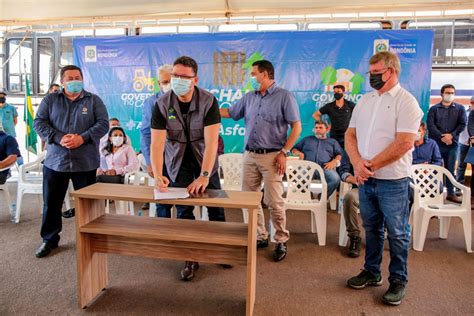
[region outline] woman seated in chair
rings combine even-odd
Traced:
[[[97,170],[97,182],[116,183],[124,183],[124,175],[127,173],[137,171],[139,170],[139,162],[133,149],[127,142],[127,138],[124,130],[120,127],[112,127],[109,132],[107,140],[104,147],[100,149],[100,169]]]

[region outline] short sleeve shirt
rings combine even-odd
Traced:
[[[353,110],[355,106],[353,102],[344,99],[344,105],[340,108],[336,105],[336,101],[331,102],[325,105],[318,110],[322,114],[327,114],[331,121],[331,137],[339,137],[343,136],[347,129],[349,125]]]
[[[336,140],[331,138],[323,139],[319,139],[314,136],[307,136],[297,143],[294,148],[304,153],[304,159],[310,161],[314,162],[324,167],[324,165],[332,160],[337,156],[342,154],[342,149],[339,144]]]
[[[18,144],[15,138],[5,133],[0,131],[0,161],[5,160],[8,156],[12,155],[16,155],[18,157],[20,157],[21,156]],[[3,173],[8,173],[8,170],[7,170],[0,172]]]
[[[281,149],[287,141],[289,125],[300,120],[299,108],[294,95],[289,91],[281,88],[273,84],[266,92],[263,96],[260,92],[256,91],[249,92],[241,99],[229,109],[229,114],[232,119],[237,120],[244,118],[246,128],[244,142],[246,147],[250,149]]]
[[[11,136],[16,137],[14,118],[18,117],[18,114],[16,108],[10,104],[6,103],[5,104],[4,106],[0,108],[0,121],[6,134],[10,135]]]
[[[349,128],[355,128],[358,150],[363,159],[370,160],[383,151],[395,140],[397,132],[417,134],[423,113],[416,99],[407,91],[398,84],[391,89],[381,95],[376,91],[365,94],[358,103],[353,112]],[[410,175],[410,171],[412,156],[411,151],[408,151],[401,159],[375,171],[374,178],[381,179],[401,179]]]

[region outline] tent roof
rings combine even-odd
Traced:
[[[463,16],[473,17],[474,12],[474,0],[459,0],[455,1],[443,0],[364,0],[360,1],[348,0],[329,1],[325,0],[267,0],[263,1],[247,0],[176,0],[172,1],[124,0],[60,0],[0,0],[0,25],[21,25],[71,23],[78,21],[93,21],[130,19],[134,20],[182,18],[205,18],[218,17],[225,18],[242,16],[310,14],[330,13],[335,14],[370,12],[380,12],[384,13],[396,11],[409,12],[420,11],[471,10]]]

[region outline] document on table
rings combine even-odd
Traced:
[[[189,193],[187,192],[186,188],[174,188],[170,187],[167,192],[161,192],[156,189],[154,191],[154,200],[173,199],[184,199],[190,197]]]

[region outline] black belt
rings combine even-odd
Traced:
[[[277,152],[281,150],[282,149],[251,149],[247,146],[245,149],[250,152],[252,153],[261,154],[265,154],[273,152]]]

